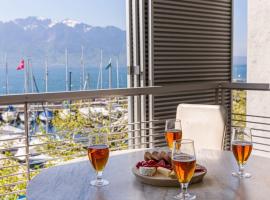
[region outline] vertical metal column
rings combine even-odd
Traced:
[[[225,139],[227,139],[224,143],[224,149],[226,150],[230,150],[231,146],[231,132],[232,120],[233,106],[232,107],[233,99],[232,90],[229,91],[230,99],[230,107],[228,110],[227,117],[228,119],[226,127],[227,125],[227,127]],[[231,81],[230,79],[231,83],[233,79],[233,66],[234,58],[233,60],[234,50],[233,52],[234,47],[233,43],[234,37],[234,17],[234,0],[231,0],[231,39],[230,37],[231,41]]]
[[[139,34],[140,42],[140,87],[144,87],[146,86],[145,81],[145,71],[146,65],[145,67],[146,62],[145,59],[145,0],[140,0],[139,3],[139,24],[140,30]],[[145,130],[147,126],[145,122],[146,120],[146,97],[145,95],[141,95],[141,130],[141,148],[145,148],[148,146],[144,143],[147,141],[146,138],[147,131]]]
[[[132,4],[131,0],[126,0],[126,34],[127,54],[127,65],[129,70],[128,74],[127,83],[128,88],[132,88],[133,86],[133,78],[131,73],[132,57]],[[133,97],[129,96],[128,99],[128,138],[132,138],[133,137],[133,133],[132,131],[134,128],[133,124],[134,120],[134,114],[133,116],[134,110],[134,106],[133,108],[134,101]],[[128,141],[128,145],[130,149],[134,148],[133,141],[134,140],[129,139]]]
[[[140,47],[139,40],[139,8],[138,2],[137,0],[133,0],[132,3],[132,10],[133,18],[132,16],[133,28],[133,65],[134,71],[133,69],[134,75],[134,87],[140,87],[140,83],[139,74],[137,74],[137,68],[139,65],[140,60],[139,55],[139,45]],[[134,135],[135,139],[134,141],[135,145],[135,149],[140,147],[140,134],[141,125],[140,127],[141,121],[141,116],[140,99],[141,101],[140,96],[134,96],[134,114],[135,128]]]
[[[149,86],[153,86],[154,85],[154,81],[153,74],[154,76],[153,69],[153,0],[151,0],[149,1],[148,10],[148,23],[149,21],[148,27],[148,31],[149,39],[148,37],[149,45],[149,71],[148,76],[149,82]],[[153,95],[149,95],[149,130],[150,128],[149,134],[151,135],[149,138],[149,147],[152,148],[154,147],[153,141],[154,139],[152,135],[153,135],[154,131],[153,129],[154,125],[153,118],[154,114],[154,110],[153,105],[154,99]]]

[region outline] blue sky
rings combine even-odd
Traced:
[[[234,28],[234,39],[233,37],[234,43],[234,55],[237,56],[246,56],[247,50],[247,0],[234,0]]]
[[[0,0],[0,21],[8,21],[17,18],[24,18],[30,16],[38,16],[55,19],[56,20],[62,20],[68,18],[73,19],[90,24],[96,26],[102,26],[113,25],[125,30],[125,0]]]
[[[96,26],[102,26],[113,25],[125,30],[125,0],[0,0],[0,21],[6,21],[18,18],[23,18],[29,16],[40,16],[50,18],[57,20],[62,20],[68,18],[73,19]],[[246,56],[247,26],[247,0],[234,0],[234,56]]]

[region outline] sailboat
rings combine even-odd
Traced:
[[[44,107],[42,112],[40,112],[39,117],[40,120],[47,123],[48,122],[52,120],[53,118],[53,112],[50,110],[46,108],[45,109]],[[45,91],[47,94],[48,90],[48,61],[46,57],[45,62]]]
[[[15,120],[16,120],[17,116],[17,113],[15,109],[12,105],[9,105],[5,112],[3,112],[1,117],[3,121],[5,121],[7,123],[11,122]],[[6,90],[6,94],[7,96],[9,92],[8,75],[8,69],[7,54],[5,54],[4,62],[5,64],[6,81],[6,87],[5,85]]]
[[[58,114],[60,118],[60,119],[64,120],[68,118],[68,117],[72,115],[73,117],[75,114],[75,112],[71,110],[70,106],[68,102],[65,102],[63,106],[65,108],[61,110],[58,112]]]
[[[37,117],[35,113],[31,112],[30,112],[28,117],[28,121],[31,122],[35,121]],[[18,114],[18,119],[19,117],[20,121],[25,122],[25,116],[23,112],[21,112]]]
[[[11,122],[16,120],[17,116],[17,113],[15,108],[11,105],[9,105],[5,112],[2,113],[2,117],[3,121],[5,121],[7,123]]]
[[[59,111],[59,115],[60,119],[64,120],[67,119],[70,114],[70,110],[71,109],[65,108]]]
[[[79,108],[79,113],[85,118],[89,118],[93,115],[101,115],[105,117],[107,117],[109,116],[109,112],[107,108],[108,106],[107,102],[97,101],[99,102],[91,102],[91,105],[87,105],[89,106]]]
[[[46,122],[47,121],[51,121],[53,118],[53,112],[47,109],[46,109],[39,114],[39,119],[42,121]]]
[[[103,71],[102,73],[103,68],[102,70],[103,64],[103,52],[102,49],[100,53],[101,53],[100,57],[101,55],[100,60],[101,58],[100,63],[100,68],[98,78],[97,85],[97,89],[102,89],[103,87]]]

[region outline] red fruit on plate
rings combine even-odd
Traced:
[[[160,160],[156,165],[158,167],[164,167],[165,169],[166,164],[164,160]]]
[[[157,163],[157,162],[153,160],[149,160],[148,162],[147,160],[147,164],[152,165],[156,165]]]
[[[142,162],[138,162],[136,165],[136,169],[137,167],[138,169],[142,166]]]

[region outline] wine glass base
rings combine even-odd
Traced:
[[[109,184],[109,181],[105,180],[106,179],[102,179],[100,180],[94,180],[90,182],[91,185],[97,187],[101,187],[105,186]]]
[[[192,200],[196,199],[196,195],[191,193],[186,193],[185,195],[182,193],[179,194],[174,197],[174,199],[181,200]]]
[[[232,176],[240,178],[250,178],[251,176],[251,174],[249,173],[242,173],[238,172],[234,172],[233,171]]]

